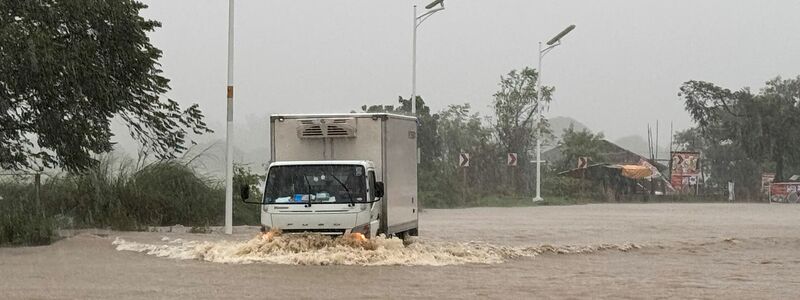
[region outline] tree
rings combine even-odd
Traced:
[[[419,125],[417,137],[420,150],[420,157],[421,163],[426,164],[439,155],[440,147],[439,140],[436,136],[439,118],[438,114],[431,114],[431,110],[425,103],[421,96],[417,96],[416,101],[417,113]],[[399,95],[398,100],[399,106],[389,105],[361,105],[362,112],[375,113],[381,112],[405,115],[411,115],[411,103],[408,99],[404,99]]]
[[[518,154],[519,168],[523,176],[515,176],[512,186],[519,190],[530,182],[533,175],[529,163],[532,159],[527,155],[528,151],[539,136],[535,136],[535,130],[541,130],[542,136],[552,136],[546,119],[537,120],[536,111],[540,108],[544,109],[550,101],[554,88],[543,86],[541,91],[537,91],[537,81],[540,75],[536,70],[525,67],[521,71],[511,70],[506,76],[502,76],[499,85],[500,89],[494,95],[493,107],[494,111],[494,129],[499,145],[505,152]]]
[[[543,86],[541,91],[536,90],[537,81],[539,76],[538,71],[526,67],[522,71],[512,70],[505,76],[501,76],[500,90],[494,94],[493,106],[495,115],[495,129],[499,142],[509,152],[524,153],[535,139],[533,137],[533,129],[537,126],[543,129],[546,134],[548,125],[546,120],[540,120],[535,124],[536,110],[550,103],[554,88]]]
[[[679,131],[674,134],[674,140],[673,144],[676,151],[691,151],[704,152],[707,148],[707,143],[701,131],[697,127],[693,127],[687,129],[683,131]]]
[[[574,167],[579,157],[589,157],[591,160],[599,162],[604,160],[602,148],[603,146],[604,135],[601,133],[594,134],[586,129],[580,131],[576,131],[571,123],[569,128],[564,131],[560,144],[563,155],[560,164],[563,169],[569,169]]]
[[[708,179],[705,183],[707,188],[715,188],[719,190],[727,189],[727,183],[731,181],[736,182],[736,193],[747,198],[756,198],[760,192],[760,174],[762,167],[761,163],[750,158],[738,144],[716,139],[702,132],[699,128],[693,127],[676,133],[674,139],[676,150],[681,151],[699,151],[702,155],[700,167]]]
[[[162,100],[161,96],[169,90],[168,79],[162,76],[159,61],[162,52],[151,44],[146,34],[161,26],[159,22],[142,18],[139,13],[147,5],[131,0],[102,1],[82,0],[64,1],[42,0],[38,1],[3,1],[0,5],[0,81],[0,155],[0,167],[10,169],[22,169],[40,166],[50,167],[57,166],[73,171],[84,170],[97,162],[92,155],[113,150],[112,134],[110,127],[112,118],[117,117],[124,121],[133,137],[158,158],[172,158],[186,149],[183,145],[190,133],[199,134],[211,132],[203,121],[203,115],[196,104],[182,110],[177,102],[170,99]]]
[[[502,178],[500,170],[505,168],[503,162],[498,159],[499,150],[493,137],[491,128],[485,126],[477,113],[472,113],[469,103],[461,105],[450,105],[444,110],[439,113],[438,133],[437,135],[441,142],[441,155],[437,162],[438,173],[433,173],[431,188],[442,193],[438,198],[446,199],[449,206],[462,206],[469,200],[473,200],[498,190],[502,182]],[[465,170],[458,166],[459,158],[461,152],[470,153],[470,166]],[[464,190],[470,191],[465,195],[467,199],[461,197]],[[465,182],[461,172],[466,172],[466,180]]]
[[[776,180],[781,181],[786,174],[787,167],[795,169],[800,161],[800,153],[795,149],[800,149],[800,139],[795,138],[800,131],[800,77],[784,80],[779,77],[769,81],[759,94],[754,94],[745,88],[735,92],[717,86],[711,83],[699,81],[688,81],[681,86],[679,95],[685,99],[686,109],[697,123],[700,130],[706,141],[713,141],[719,145],[732,145],[756,163],[771,162],[775,165]]]

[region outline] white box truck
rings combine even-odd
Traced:
[[[361,233],[368,237],[374,237],[380,234],[402,237],[418,235],[418,214],[416,150],[417,126],[415,117],[383,113],[352,113],[348,114],[286,114],[270,116],[271,157],[263,192],[263,198],[248,200],[249,187],[242,187],[242,198],[248,203],[261,204],[261,224],[267,228],[279,228],[285,233],[311,232],[335,235]]]

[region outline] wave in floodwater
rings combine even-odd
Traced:
[[[417,241],[405,246],[402,240],[395,238],[379,238],[364,240],[348,236],[336,238],[313,234],[300,235],[260,235],[248,241],[191,241],[176,239],[162,238],[163,244],[148,244],[129,241],[117,237],[113,243],[118,251],[132,251],[165,258],[197,260],[220,263],[239,264],[262,263],[300,265],[359,265],[370,266],[393,265],[415,265],[438,266],[476,263],[481,264],[493,264],[520,257],[531,257],[544,253],[569,254],[590,253],[603,250],[614,250],[625,251],[641,248],[636,244],[604,244],[589,246],[561,246],[543,245],[531,247],[520,247],[498,246],[480,242],[451,242]]]

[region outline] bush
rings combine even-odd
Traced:
[[[44,245],[49,244],[56,238],[54,222],[52,218],[45,216],[43,209],[33,200],[34,192],[30,186],[5,182],[0,185],[0,190],[5,191],[0,199],[0,246],[5,245]]]
[[[543,177],[542,184],[542,195],[546,198],[552,198],[552,197],[584,201],[590,200],[595,201],[606,201],[607,199],[601,182],[573,178],[564,176],[551,175]]]
[[[196,170],[187,164],[177,160],[158,161],[141,167],[135,167],[131,161],[118,162],[109,157],[104,157],[99,164],[82,173],[63,173],[48,178],[41,186],[41,206],[34,201],[35,192],[33,184],[21,177],[0,182],[0,229],[0,244],[46,244],[52,241],[56,226],[83,228],[87,227],[108,228],[119,230],[144,230],[151,226],[169,226],[179,224],[203,229],[224,223],[224,186],[221,181],[200,175]],[[259,206],[242,203],[238,193],[238,187],[244,184],[257,185],[263,177],[252,173],[248,167],[236,166],[234,177],[234,225],[256,225],[260,223]],[[260,197],[260,192],[256,192],[255,197]]]
[[[259,188],[254,187],[260,187],[260,183],[265,179],[265,175],[258,175],[253,173],[249,167],[239,165],[234,166],[233,189],[233,225],[260,225],[260,206],[256,204],[248,204],[243,202],[239,193],[239,188],[245,185],[251,186],[251,191],[250,200],[256,200],[262,199],[262,194]],[[223,189],[222,194],[225,194]]]
[[[61,214],[72,217],[78,227],[107,227],[123,230],[142,230],[148,226],[187,225],[203,225],[216,224],[221,220],[220,211],[224,210],[223,191],[214,181],[200,176],[190,167],[177,161],[162,161],[153,163],[136,170],[128,163],[115,164],[109,159],[104,159],[101,163],[87,171],[79,174],[69,173],[50,178],[42,187],[42,198],[51,215]]]

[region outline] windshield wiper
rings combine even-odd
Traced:
[[[348,195],[350,201],[350,205],[353,206],[355,206],[355,202],[354,202],[352,194],[345,184],[334,175],[330,173],[323,171],[325,170],[319,170],[323,173],[327,174],[333,178],[335,180],[344,188]]]
[[[314,193],[316,196],[316,193],[312,191],[312,189],[307,177],[308,176],[303,176],[307,186],[307,191],[310,193]],[[311,198],[311,194],[309,194],[308,197],[307,207],[311,207],[312,203]],[[301,198],[302,200],[302,195]]]

